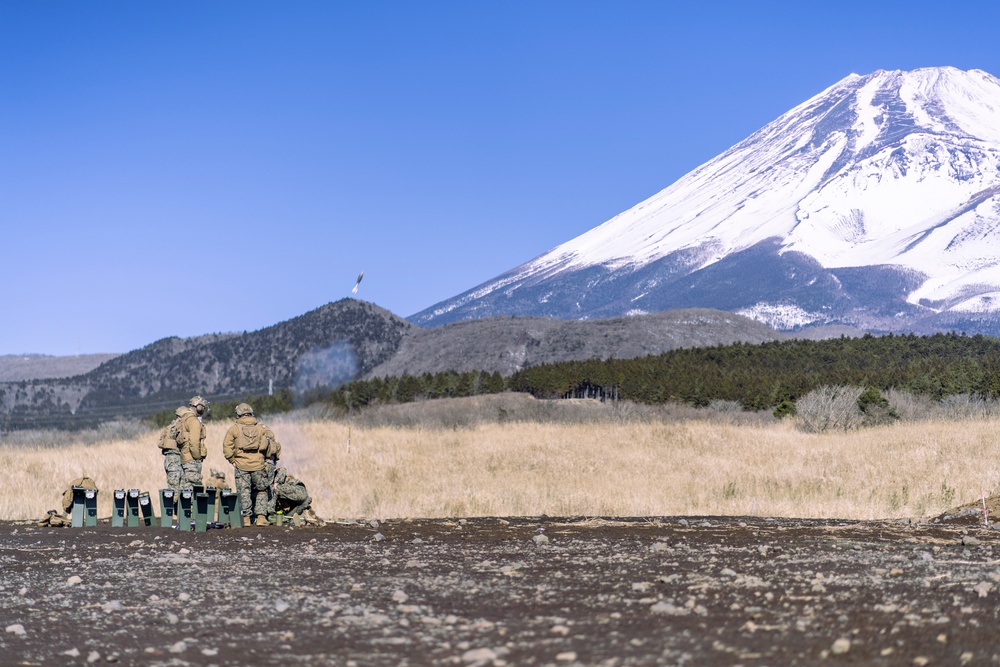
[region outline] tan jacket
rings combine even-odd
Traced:
[[[207,455],[207,447],[205,446],[206,428],[198,418],[197,412],[189,406],[183,406],[176,409],[176,414],[180,419],[180,425],[177,442],[183,464],[194,460],[203,461]]]
[[[265,455],[267,447],[264,427],[258,424],[256,418],[251,415],[245,415],[238,418],[235,424],[228,429],[223,439],[223,453],[225,457],[235,468],[245,471],[258,471],[265,468]]]

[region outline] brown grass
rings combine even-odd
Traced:
[[[842,433],[805,434],[790,422],[756,421],[737,423],[716,417],[675,421],[612,419],[557,423],[513,421],[432,427],[373,425],[303,416],[270,421],[284,448],[283,464],[308,485],[317,513],[327,518],[574,515],[601,516],[741,515],[868,519],[933,515],[992,491],[1000,478],[1000,466],[990,454],[997,422],[994,418],[906,423]],[[0,444],[10,464],[5,492],[0,500],[0,519],[36,518],[55,507],[69,480],[87,474],[100,485],[99,515],[109,516],[111,492],[116,488],[141,488],[156,496],[165,479],[153,432],[138,437],[85,444],[71,442],[57,446]],[[204,469],[223,468],[232,484],[232,470],[220,456],[224,425],[209,426],[210,455]]]

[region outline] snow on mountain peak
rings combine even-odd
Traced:
[[[518,309],[545,309],[530,305],[525,286],[575,274],[624,276],[667,263],[671,267],[649,284],[632,287],[632,308],[645,308],[676,277],[701,275],[717,264],[728,267],[732,258],[774,242],[779,257],[789,252],[830,272],[889,266],[906,290],[901,302],[936,314],[952,308],[977,313],[1000,310],[1000,80],[982,70],[935,67],[909,71],[880,70],[867,75],[851,74],[794,108],[661,191],[602,224],[457,299],[435,307],[439,313],[469,306],[462,318],[477,312],[474,304],[502,288],[507,300],[522,298]],[[745,312],[783,313],[782,318],[797,322],[823,309],[787,302],[758,301],[744,306]]]
[[[683,248],[701,249],[702,266],[773,236],[785,239],[784,247],[814,256],[825,266],[852,266],[876,263],[895,263],[935,274],[924,247],[918,251],[913,242],[924,237],[937,257],[954,238],[953,232],[934,234],[933,229],[962,214],[965,234],[982,224],[970,206],[984,191],[1000,182],[1000,80],[980,70],[963,71],[949,67],[899,71],[878,71],[866,76],[851,75],[800,105],[662,191],[589,232],[563,244],[523,267],[526,272],[601,264],[616,267],[646,263]]]

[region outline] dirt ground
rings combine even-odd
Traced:
[[[994,664],[999,662],[1000,568],[997,531],[982,526],[982,516],[969,512],[924,523],[825,521],[746,517],[609,519],[536,517],[332,523],[322,527],[227,528],[197,533],[150,527],[41,528],[25,523],[0,526],[0,665],[120,664],[125,665],[807,665],[819,664],[924,665]]]

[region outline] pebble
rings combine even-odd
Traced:
[[[278,599],[275,604],[275,610],[280,613],[286,611],[291,606],[286,601]]]
[[[17,636],[25,636],[26,632],[24,626],[21,624],[14,624],[8,625],[5,629],[6,633],[13,634]]]
[[[539,545],[546,544],[550,541],[548,537],[541,534],[537,534],[532,539],[535,543]]]
[[[846,654],[851,649],[851,643],[849,639],[842,637],[834,641],[831,647],[831,652],[836,655]]]
[[[562,652],[556,655],[556,661],[565,662],[571,662],[576,661],[577,657],[577,653],[573,651],[569,651],[565,652]]]
[[[71,586],[82,583],[82,578],[76,575],[72,575],[67,579],[66,583]]]
[[[463,662],[473,665],[486,665],[491,663],[499,657],[496,652],[489,648],[478,648],[476,649],[469,649],[462,654],[461,658]]]
[[[690,611],[687,609],[682,607],[678,607],[671,603],[662,600],[650,606],[650,613],[674,616],[682,616],[689,615]]]

